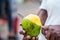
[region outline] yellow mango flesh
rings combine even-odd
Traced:
[[[31,22],[36,24],[42,26],[41,20],[40,19],[37,15],[31,14],[25,17],[25,19],[27,19],[31,21]]]

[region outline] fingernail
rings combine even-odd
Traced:
[[[24,35],[26,32],[24,29],[23,31]]]
[[[32,40],[35,40],[35,37],[33,37]]]
[[[26,38],[29,39],[31,38],[28,34]]]

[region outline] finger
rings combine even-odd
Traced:
[[[54,40],[59,40],[59,38],[56,32],[52,31],[51,38],[49,39]]]
[[[49,27],[48,26],[44,27],[46,26],[42,26],[42,30],[48,30]]]
[[[28,35],[27,34],[26,39],[30,40],[28,39],[30,39],[32,38]]]
[[[24,37],[23,40],[29,40],[31,37],[28,35]]]
[[[47,30],[48,32],[48,27],[42,27],[42,34],[45,35],[46,35]]]
[[[22,24],[19,25],[22,26]]]
[[[26,40],[26,37],[24,37],[23,40]]]
[[[57,38],[54,40],[60,40],[60,36],[54,38]]]
[[[37,36],[35,40],[38,40],[38,36]]]
[[[52,40],[56,40],[56,39],[52,34],[49,39]]]
[[[23,30],[19,32],[21,33],[19,34],[23,34],[23,36],[26,32],[27,31]]]
[[[49,32],[48,32],[45,37],[49,40],[50,38],[51,33]]]
[[[46,30],[42,29],[42,34],[45,35],[45,31]]]
[[[35,40],[35,37],[33,37],[32,40]]]

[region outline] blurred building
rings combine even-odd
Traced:
[[[26,0],[24,1],[29,1],[34,2],[41,1],[39,0]]]
[[[16,0],[17,3],[22,4],[20,3],[31,2],[37,2],[41,3],[42,0]]]

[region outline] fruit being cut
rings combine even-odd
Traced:
[[[29,35],[32,37],[38,36],[38,35],[40,32],[41,26],[42,26],[40,18],[36,15],[32,14],[29,15],[23,18],[22,23],[22,27],[27,33]]]

